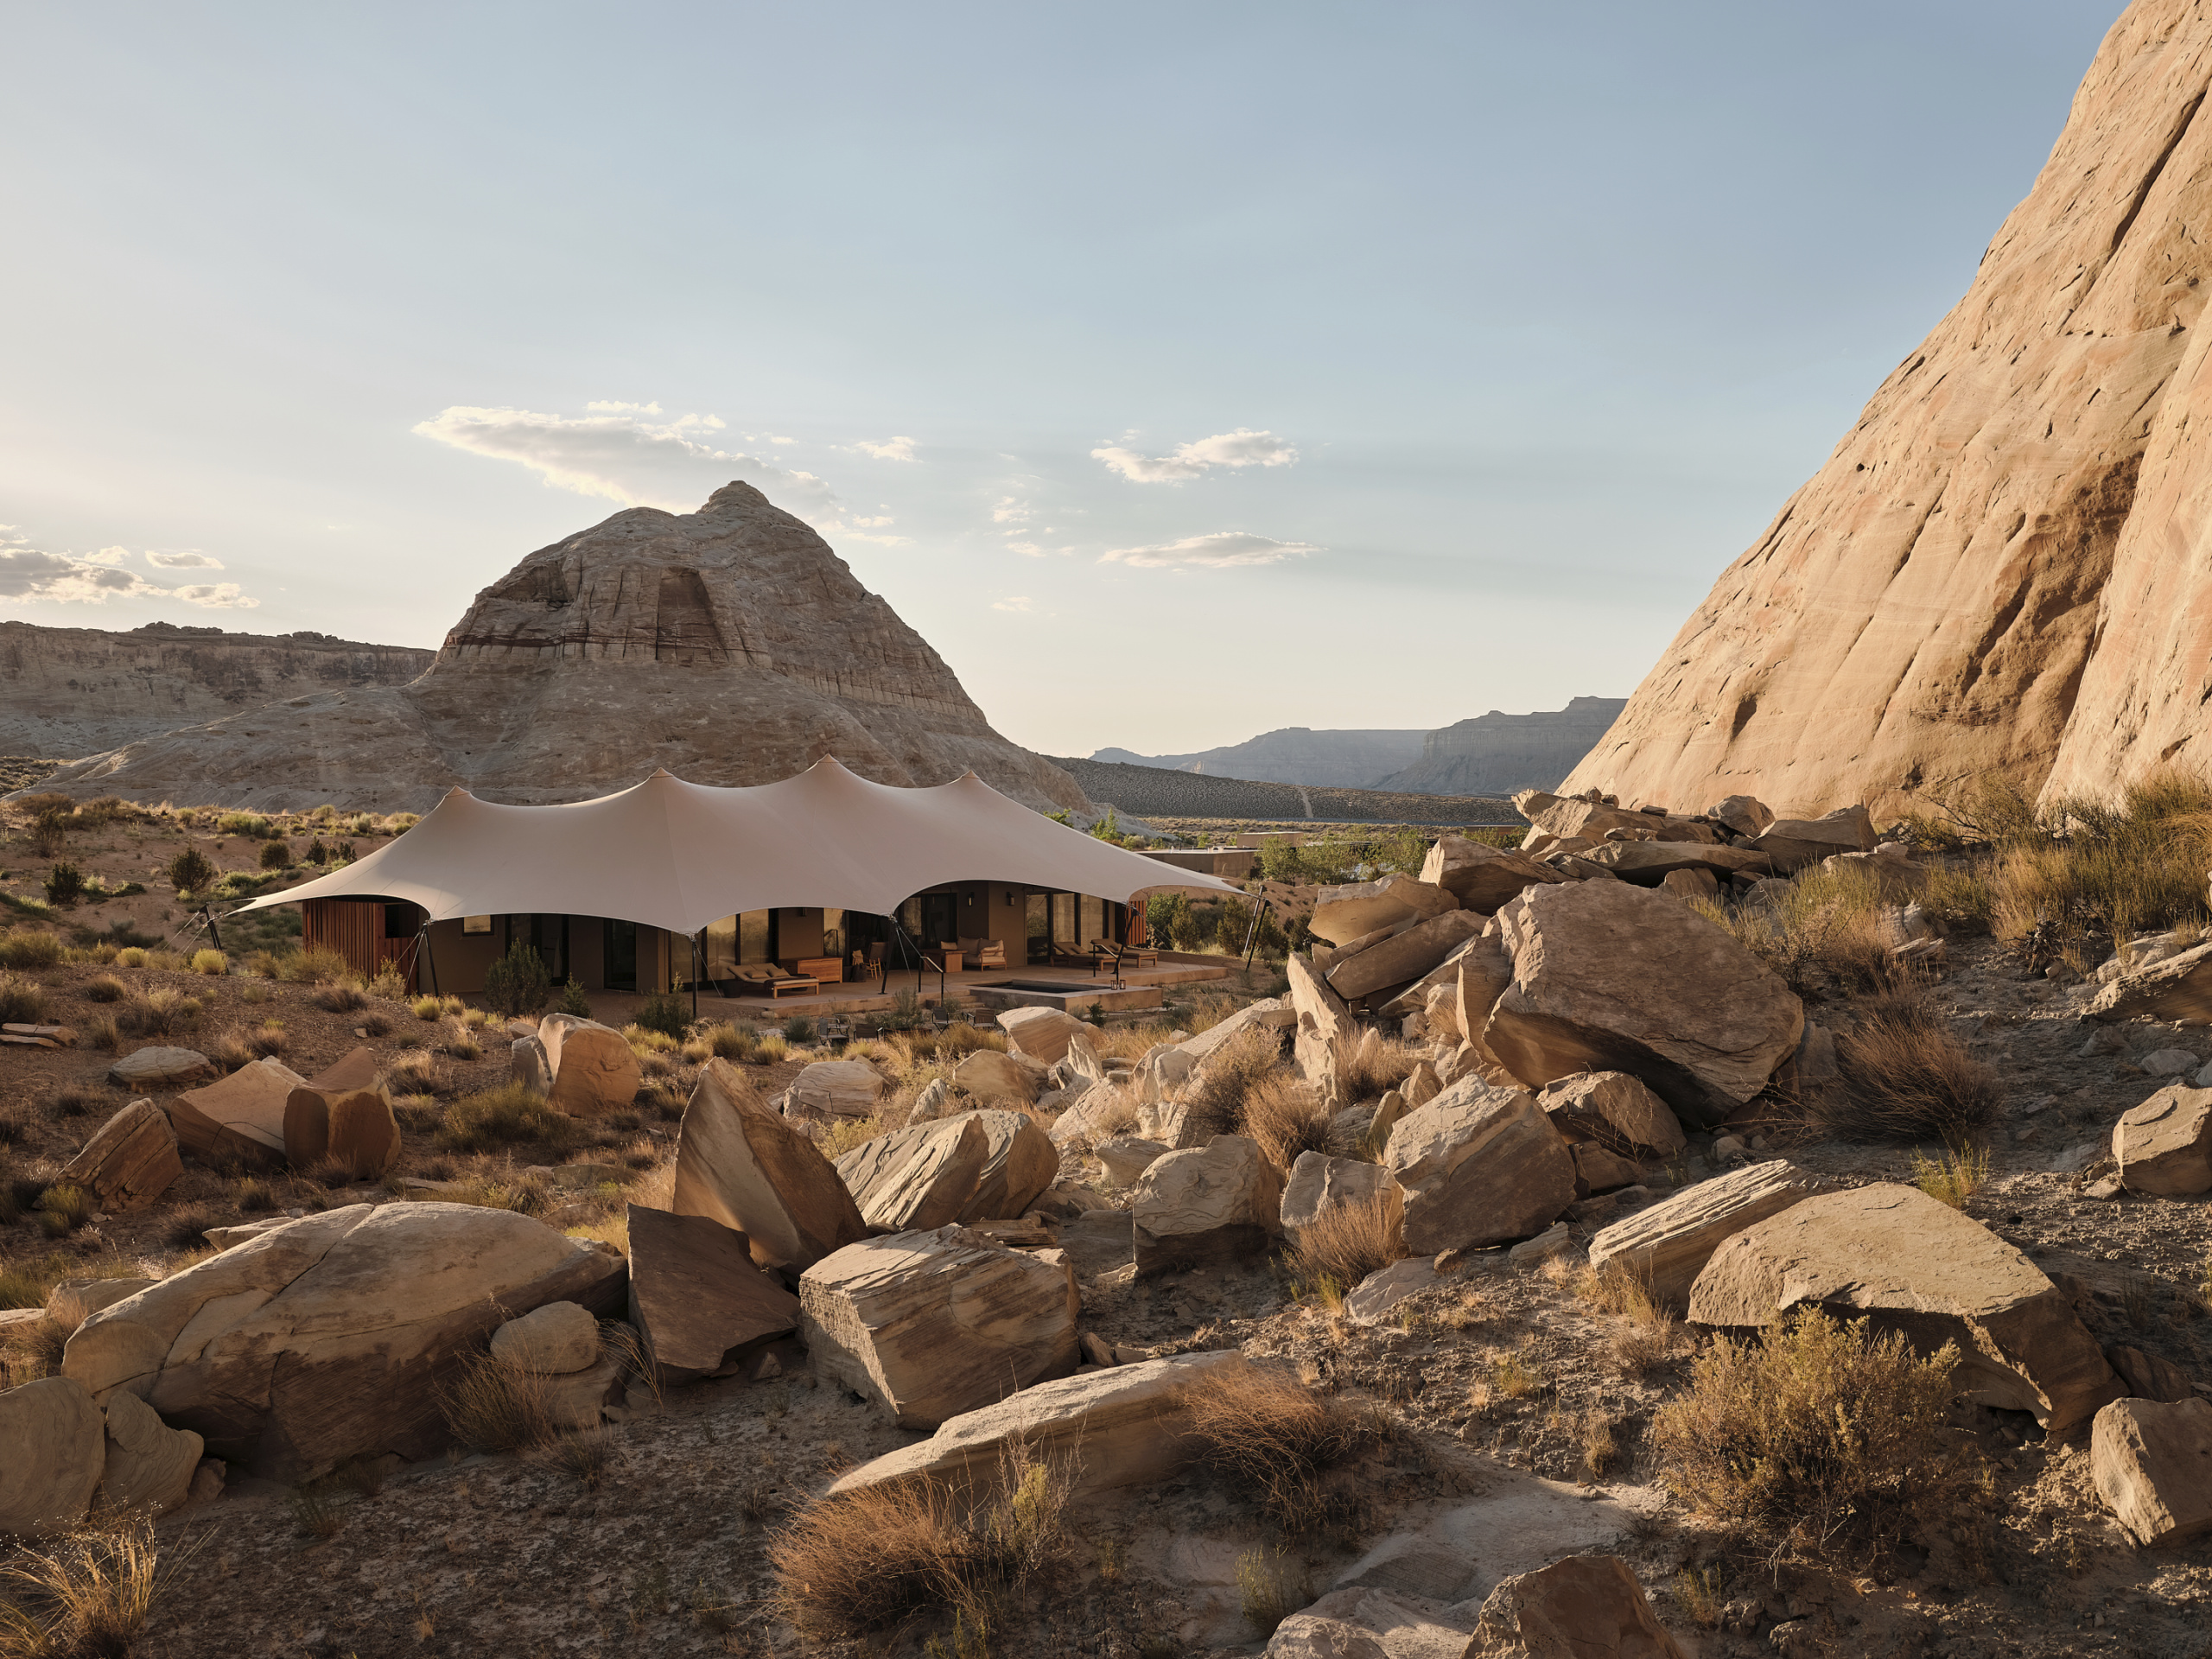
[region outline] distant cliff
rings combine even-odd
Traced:
[[[401,685],[416,678],[433,661],[433,651],[351,642],[314,632],[270,637],[156,622],[124,632],[0,622],[0,754],[71,759],[113,750],[182,727],[198,725],[302,695],[363,687]]]
[[[1555,787],[1605,734],[1627,702],[1621,698],[1576,697],[1564,709],[1516,715],[1494,711],[1427,734],[1420,760],[1372,785],[1382,791],[1453,795],[1503,795],[1522,788],[1550,789]]]
[[[1096,761],[1174,770],[1238,779],[1356,788],[1368,787],[1378,778],[1411,764],[1421,754],[1425,733],[1418,729],[1363,730],[1292,728],[1271,731],[1240,743],[1185,754],[1146,756],[1117,747],[1101,748],[1090,758]]]

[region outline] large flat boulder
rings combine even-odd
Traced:
[[[1470,1637],[1452,1609],[1430,1599],[1367,1586],[1351,1586],[1332,1591],[1278,1625],[1265,1650],[1265,1659],[1464,1659]]]
[[[1750,842],[1751,849],[1771,858],[1777,873],[1788,874],[1839,854],[1872,851],[1878,842],[1867,807],[1857,804],[1839,808],[1815,820],[1778,819]]]
[[[1459,899],[1444,888],[1400,873],[1392,873],[1371,881],[1319,887],[1308,925],[1313,935],[1338,947],[1363,936],[1406,922],[1424,919],[1459,907]]]
[[[1002,1010],[995,1020],[1006,1034],[1010,1048],[1048,1066],[1065,1058],[1071,1037],[1090,1030],[1084,1021],[1060,1009],[1044,1007],[1020,1007]]]
[[[2124,972],[2098,992],[2085,1012],[2088,1018],[2106,1023],[2145,1019],[2193,1025],[2212,1024],[2212,942],[2207,942],[2146,966]]]
[[[663,1382],[682,1383],[728,1372],[760,1347],[794,1332],[798,1324],[799,1300],[755,1264],[747,1236],[705,1217],[682,1215],[630,1205],[627,1208],[629,1243],[628,1312]]]
[[[1709,1128],[1756,1095],[1798,1046],[1805,1022],[1802,1003],[1777,975],[1719,927],[1667,895],[1624,883],[1600,881],[1532,889],[1501,909],[1497,918],[1514,964],[1514,982],[1499,997],[1484,1028],[1484,1042],[1513,1075],[1533,1089],[1580,1071],[1622,1071],[1637,1077],[1687,1121]]]
[[[118,1058],[108,1070],[108,1080],[132,1090],[171,1087],[213,1077],[218,1068],[199,1052],[175,1046],[144,1046]]]
[[[1305,1151],[1294,1161],[1285,1183],[1279,1209],[1280,1227],[1294,1247],[1305,1230],[1334,1211],[1380,1202],[1394,1231],[1402,1226],[1404,1191],[1389,1172],[1376,1163]]]
[[[1614,1150],[1626,1154],[1670,1157],[1688,1144],[1679,1122],[1667,1104],[1637,1078],[1622,1071],[1586,1071],[1573,1074],[1544,1086],[1538,1103],[1564,1132],[1599,1141]]]
[[[92,1192],[101,1210],[120,1213],[150,1206],[182,1172],[177,1138],[169,1119],[149,1097],[130,1102],[105,1122],[61,1171],[60,1179]]]
[[[1658,888],[1670,874],[1700,872],[1726,878],[1738,874],[1766,876],[1773,871],[1769,855],[1745,849],[1689,842],[1644,840],[1604,842],[1578,855],[1584,860],[1606,870],[1624,881],[1647,887]]]
[[[1485,925],[1485,917],[1460,909],[1427,918],[1332,963],[1325,975],[1329,988],[1349,1002],[1426,976]]]
[[[979,1049],[964,1057],[955,1068],[951,1078],[954,1088],[978,1100],[1023,1106],[1033,1104],[1039,1094],[1037,1077],[1011,1056],[989,1049]]]
[[[1567,878],[1522,852],[1499,849],[1447,832],[1433,843],[1420,874],[1420,880],[1452,893],[1463,908],[1486,916],[1529,886],[1559,883]]]
[[[620,1257],[512,1211],[444,1203],[353,1206],[308,1217],[249,1240],[92,1315],[67,1342],[62,1370],[103,1403],[119,1390],[138,1395],[172,1425],[201,1433],[211,1453],[280,1481],[312,1479],[355,1455],[422,1458],[451,1443],[437,1398],[466,1354],[506,1319],[553,1300],[572,1300],[606,1314],[620,1309],[626,1268]]]
[[[1407,1249],[1415,1256],[1530,1236],[1550,1226],[1575,1198],[1575,1167],[1567,1143],[1527,1090],[1494,1087],[1471,1077],[1454,1084],[1427,1104],[1404,1116],[1391,1130],[1382,1163],[1404,1190],[1404,1235]]]
[[[621,1033],[592,1020],[556,1013],[544,1016],[537,1031],[553,1077],[547,1099],[554,1109],[573,1117],[593,1118],[630,1109],[643,1080],[641,1064]]]
[[[182,1506],[186,1501],[204,1448],[200,1434],[168,1427],[150,1406],[125,1390],[110,1395],[105,1409],[104,1453],[97,1503],[102,1511],[156,1516]]]
[[[2212,1531],[2212,1401],[2194,1397],[2170,1403],[2137,1398],[2118,1399],[2097,1411],[2091,1439],[2091,1475],[2094,1485],[2123,1527],[2145,1548],[2177,1544]]]
[[[1611,829],[1638,835],[1656,835],[1666,821],[1656,815],[1576,796],[1562,796],[1541,791],[1517,791],[1512,798],[1516,808],[1532,825],[1523,842],[1525,848],[1543,839],[1600,841]]]
[[[1296,1024],[1296,1011],[1287,998],[1269,998],[1255,1001],[1227,1015],[1212,1026],[1173,1046],[1195,1066],[1246,1030],[1256,1028],[1277,1032],[1287,1031]]]
[[[219,1081],[179,1093],[166,1108],[181,1147],[206,1163],[237,1160],[257,1166],[270,1166],[284,1157],[283,1125],[285,1110],[292,1090],[308,1081],[271,1057],[251,1062]]]
[[[1242,1135],[1214,1135],[1205,1147],[1172,1152],[1151,1164],[1135,1183],[1131,1210],[1136,1264],[1140,1276],[1215,1261],[1257,1258],[1280,1227],[1281,1182],[1252,1140]]]
[[[843,1474],[829,1489],[830,1497],[918,1478],[958,1491],[995,1478],[1003,1453],[1018,1441],[1042,1458],[1071,1457],[1075,1464],[1074,1491],[1077,1494],[1156,1483],[1188,1467],[1202,1448],[1187,1427],[1187,1403],[1191,1389],[1208,1376],[1245,1368],[1242,1352],[1228,1350],[1183,1355],[1099,1370],[1038,1383],[1005,1399],[947,1419],[931,1438],[882,1456]]]
[[[679,1214],[703,1216],[746,1236],[754,1261],[762,1266],[796,1273],[865,1235],[868,1229],[851,1194],[836,1170],[814,1143],[760,1101],[747,1077],[730,1063],[717,1057],[703,1065],[679,1130],[671,1209]]]
[[[2123,1184],[2131,1191],[2156,1196],[2188,1197],[2212,1191],[2212,1090],[2177,1083],[2161,1090],[2120,1118],[2113,1131],[2112,1149]]]
[[[1983,1404],[2032,1412],[2053,1438],[2064,1438],[2124,1389],[2061,1290],[2023,1255],[1974,1220],[1913,1188],[1886,1183],[1808,1198],[1722,1242],[1695,1280],[1688,1314],[1698,1325],[1738,1329],[1764,1328],[1800,1307],[1815,1306],[1842,1318],[1871,1317],[1879,1327],[1901,1332],[1923,1353],[1955,1342],[1962,1357],[1956,1379],[1962,1390]]]
[[[1078,1356],[1077,1325],[1079,1300],[1073,1272],[956,1226],[868,1239],[846,1247],[808,1268],[800,1282],[801,1331],[815,1370],[872,1402],[887,1421],[903,1427],[931,1428],[1074,1368]]]
[[[869,1228],[887,1232],[932,1230],[955,1222],[975,1190],[989,1150],[980,1114],[970,1113],[878,1136],[839,1158],[836,1168]]]
[[[880,1109],[885,1085],[881,1075],[872,1066],[861,1060],[821,1060],[804,1065],[790,1086],[788,1109],[792,1116],[827,1118],[865,1119],[874,1116]]]
[[[976,1183],[955,1218],[965,1224],[996,1219],[1019,1218],[1059,1178],[1059,1154],[1049,1135],[1033,1119],[1020,1112],[986,1110],[963,1115],[963,1120],[976,1123],[984,1137],[985,1154]]]
[[[1465,1659],[1684,1659],[1682,1649],[1657,1621],[1633,1572],[1618,1556],[1578,1554],[1534,1572],[1506,1578],[1484,1603],[1473,1642],[1465,1650]]]
[[[1601,1271],[1616,1263],[1648,1288],[1655,1301],[1678,1313],[1687,1309],[1693,1285],[1713,1254],[1726,1239],[1826,1189],[1827,1182],[1783,1160],[1775,1160],[1744,1167],[1689,1186],[1664,1200],[1600,1230],[1590,1242],[1589,1258],[1592,1268]]]
[[[73,1377],[57,1376],[38,1379],[0,1393],[0,1536],[37,1537],[73,1529],[86,1516],[102,1477],[105,1456],[103,1414],[87,1389]]]

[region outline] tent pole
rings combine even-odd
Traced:
[[[429,925],[427,918],[418,934],[422,959],[430,970],[431,995],[440,995],[434,957],[429,941]]]
[[[691,981],[693,1020],[695,1024],[698,1018],[698,984],[702,959],[702,930],[691,939],[693,962]]]
[[[1262,899],[1255,894],[1252,919],[1248,933],[1248,946],[1243,971],[1249,974],[1256,946],[1256,936]]]

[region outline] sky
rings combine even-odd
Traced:
[[[1838,442],[1878,383],[1964,290],[2001,219],[2028,190],[2117,5],[2024,0],[1338,5],[53,5],[1,0],[0,619],[125,630],[151,620],[435,646],[474,596],[528,553],[635,504],[685,512],[736,477],[807,521],[944,657],[1001,732],[1044,753],[1190,752],[1280,727],[1421,728],[1630,691],[1707,588]]]

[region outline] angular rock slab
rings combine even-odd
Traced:
[[[1453,1084],[1427,1105],[1404,1116],[1391,1131],[1382,1163],[1404,1190],[1405,1246],[1414,1256],[1531,1236],[1550,1225],[1576,1198],[1574,1163],[1567,1142],[1525,1090],[1496,1088],[1471,1077]]]
[[[1568,1557],[1535,1572],[1505,1579],[1484,1602],[1467,1659],[1684,1659],[1683,1651],[1653,1615],[1642,1587],[1625,1562],[1614,1556],[1584,1554]]]
[[[955,1068],[951,1080],[954,1087],[979,1100],[1007,1102],[1027,1106],[1037,1098],[1038,1088],[1035,1077],[1017,1060],[991,1049],[979,1049],[963,1058]]]
[[[271,1057],[244,1065],[222,1080],[178,1094],[166,1108],[181,1147],[205,1162],[216,1163],[236,1160],[263,1166],[283,1158],[284,1113],[291,1091],[308,1081]]]
[[[968,1114],[881,1135],[855,1148],[838,1160],[836,1167],[868,1228],[886,1232],[932,1230],[955,1222],[975,1190],[988,1153],[988,1138],[977,1114]]]
[[[2212,1402],[2195,1397],[2169,1403],[2130,1397],[2111,1402],[2096,1413],[2091,1440],[2091,1475],[2098,1491],[2124,1528],[2145,1548],[2180,1543],[2212,1531]]]
[[[1669,876],[1688,873],[1726,879],[1738,874],[1762,876],[1770,874],[1773,867],[1767,855],[1742,849],[1687,842],[1624,841],[1605,842],[1578,855],[1587,862],[1596,865],[1624,881],[1649,889],[1660,888]],[[1711,891],[1710,887],[1700,883],[1693,891]]]
[[[1106,1171],[1109,1181],[1117,1186],[1130,1185],[1157,1160],[1173,1148],[1164,1143],[1132,1135],[1118,1135],[1102,1141],[1092,1150]]]
[[[1375,1163],[1305,1151],[1294,1161],[1284,1186],[1279,1209],[1280,1227],[1294,1248],[1304,1230],[1329,1213],[1340,1209],[1380,1202],[1391,1231],[1402,1230],[1404,1203],[1403,1190],[1389,1172]]]
[[[1071,1038],[1090,1029],[1083,1020],[1059,1009],[1040,1007],[1019,1007],[1001,1011],[995,1020],[1007,1034],[1011,1048],[1048,1066],[1065,1058]]]
[[[1408,921],[1425,919],[1459,907],[1459,899],[1444,888],[1398,872],[1371,881],[1319,888],[1308,926],[1313,936],[1332,945],[1342,945],[1367,934]]]
[[[747,1236],[706,1217],[682,1215],[631,1205],[627,1208],[630,1248],[627,1308],[663,1382],[681,1383],[728,1371],[753,1351],[798,1329],[800,1301],[755,1265]]]
[[[0,1536],[38,1537],[73,1529],[86,1516],[102,1477],[105,1458],[104,1419],[91,1394],[77,1380],[59,1376],[39,1379],[0,1394]]]
[[[1870,1316],[1879,1328],[1900,1332],[1923,1354],[1955,1341],[1962,1358],[1956,1376],[1963,1392],[1984,1404],[2032,1412],[2054,1439],[2065,1437],[2124,1389],[2062,1292],[2021,1253],[1967,1217],[1911,1187],[1880,1184],[1806,1198],[1723,1242],[1695,1280],[1688,1317],[1700,1325],[1742,1329],[1770,1325],[1797,1307],[1816,1306],[1844,1319]]]
[[[1074,1368],[1078,1359],[1078,1295],[1072,1269],[1005,1248],[957,1225],[868,1239],[846,1247],[808,1268],[800,1282],[800,1326],[813,1369],[861,1395],[898,1427],[931,1428]]]
[[[1411,1296],[1448,1281],[1435,1271],[1433,1257],[1418,1255],[1397,1262],[1367,1275],[1344,1298],[1345,1314],[1357,1324],[1373,1325],[1382,1319],[1398,1303]]]
[[[510,1082],[519,1084],[542,1099],[550,1095],[552,1084],[552,1072],[550,1058],[543,1041],[534,1033],[515,1039],[511,1045]]]
[[[493,1357],[541,1376],[563,1376],[588,1369],[600,1362],[601,1341],[598,1323],[588,1310],[574,1302],[552,1302],[499,1326],[492,1335],[489,1349]]]
[[[549,1014],[541,1022],[538,1034],[552,1072],[552,1084],[546,1098],[554,1109],[571,1116],[590,1118],[629,1109],[643,1081],[641,1064],[620,1032],[579,1015]]]
[[[1486,918],[1468,911],[1451,911],[1426,919],[1333,962],[1325,976],[1331,988],[1349,1002],[1426,976],[1485,926]]]
[[[1278,1626],[1265,1651],[1266,1659],[1465,1659],[1470,1637],[1445,1605],[1422,1598],[1406,1596],[1379,1589],[1356,1587],[1333,1591]]]
[[[1667,1199],[1600,1230],[1590,1242],[1589,1262],[1599,1272],[1617,1262],[1647,1288],[1656,1304],[1679,1313],[1687,1308],[1693,1286],[1712,1255],[1726,1239],[1826,1189],[1827,1183],[1784,1160],[1776,1160],[1745,1167],[1688,1186]]]
[[[154,1203],[182,1171],[177,1138],[169,1118],[149,1097],[132,1101],[107,1121],[61,1172],[59,1179],[89,1190],[98,1198],[99,1209],[119,1213],[144,1208]]]
[[[151,1407],[126,1391],[112,1394],[106,1403],[104,1460],[97,1502],[102,1511],[159,1516],[184,1505],[203,1452],[203,1439],[196,1433],[168,1427]]]
[[[1864,805],[1855,804],[1837,809],[1815,820],[1777,820],[1751,841],[1752,850],[1770,855],[1778,873],[1789,874],[1837,854],[1871,852],[1878,843],[1869,811]]]
[[[1545,1085],[1539,1096],[1539,1104],[1567,1131],[1586,1135],[1618,1152],[1669,1157],[1684,1147],[1687,1139],[1677,1118],[1665,1103],[1634,1077],[1621,1071],[1578,1072]]]
[[[111,1279],[86,1279],[65,1281],[56,1284],[48,1293],[45,1313],[73,1332],[93,1313],[161,1281],[150,1278],[136,1276]]]
[[[381,1179],[397,1162],[402,1148],[400,1131],[389,1096],[381,1089],[335,1090],[308,1085],[295,1088],[287,1097],[283,1121],[286,1155],[296,1169],[304,1169],[327,1159],[355,1181]]]
[[[2124,1186],[2135,1192],[2167,1197],[2189,1197],[2212,1191],[2212,1089],[2176,1084],[2163,1089],[2119,1118],[2112,1136],[2112,1154]]]
[[[1420,880],[1452,893],[1463,908],[1486,916],[1529,886],[1560,883],[1566,878],[1524,853],[1503,849],[1446,832],[1432,845],[1420,874]]]
[[[1020,1217],[1058,1179],[1060,1166],[1058,1152],[1048,1134],[1027,1115],[1015,1112],[988,1110],[963,1115],[983,1131],[986,1155],[975,1187],[955,1218],[965,1224],[990,1220]]]
[[[288,1483],[315,1478],[354,1455],[424,1457],[452,1442],[437,1400],[463,1360],[503,1320],[561,1300],[611,1314],[620,1307],[625,1272],[621,1257],[517,1213],[457,1204],[359,1205],[302,1218],[262,1234],[92,1315],[68,1341],[62,1370],[104,1403],[118,1390],[137,1394],[171,1424],[201,1433],[211,1454]]]
[[[1046,1459],[1071,1455],[1077,1464],[1073,1491],[1081,1493],[1151,1484],[1173,1476],[1195,1460],[1202,1448],[1187,1427],[1187,1397],[1205,1378],[1244,1370],[1243,1353],[1231,1350],[1175,1356],[1040,1382],[1004,1400],[945,1420],[930,1439],[878,1458],[841,1476],[828,1490],[831,1496],[922,1477],[957,1491],[990,1481],[998,1475],[1001,1452],[1018,1441]]]
[[[2123,974],[2097,993],[2086,1011],[2087,1018],[2105,1022],[2120,1022],[2142,1018],[2193,1025],[2212,1024],[2212,942],[2198,945],[2142,969]]]
[[[1143,1277],[1184,1265],[1257,1256],[1280,1226],[1281,1183],[1251,1139],[1235,1135],[1215,1135],[1206,1147],[1172,1152],[1152,1164],[1136,1183],[1130,1213],[1138,1274]]]
[[[804,1067],[791,1085],[789,1098],[792,1115],[862,1119],[873,1116],[879,1109],[884,1089],[883,1077],[870,1065],[860,1060],[813,1062]]]
[[[728,1061],[715,1057],[703,1065],[680,1127],[671,1209],[677,1214],[703,1216],[747,1236],[753,1258],[760,1266],[798,1272],[866,1235],[867,1227],[845,1183],[815,1144],[760,1101],[748,1079]]]
[[[1296,1022],[1293,1049],[1296,1063],[1304,1077],[1335,1106],[1348,1103],[1332,1099],[1336,1084],[1335,1057],[1340,1047],[1357,1039],[1358,1030],[1344,1002],[1305,959],[1292,951],[1285,964]]]
[[[1531,890],[1500,910],[1498,920],[1514,963],[1515,982],[1501,995],[1483,1031],[1487,1047],[1526,1085],[1538,1088],[1578,1071],[1624,1071],[1640,1078],[1683,1118],[1709,1127],[1759,1092],[1777,1067],[1797,1049],[1805,1021],[1801,1001],[1773,972],[1719,927],[1666,895],[1619,882],[1584,882]]]

